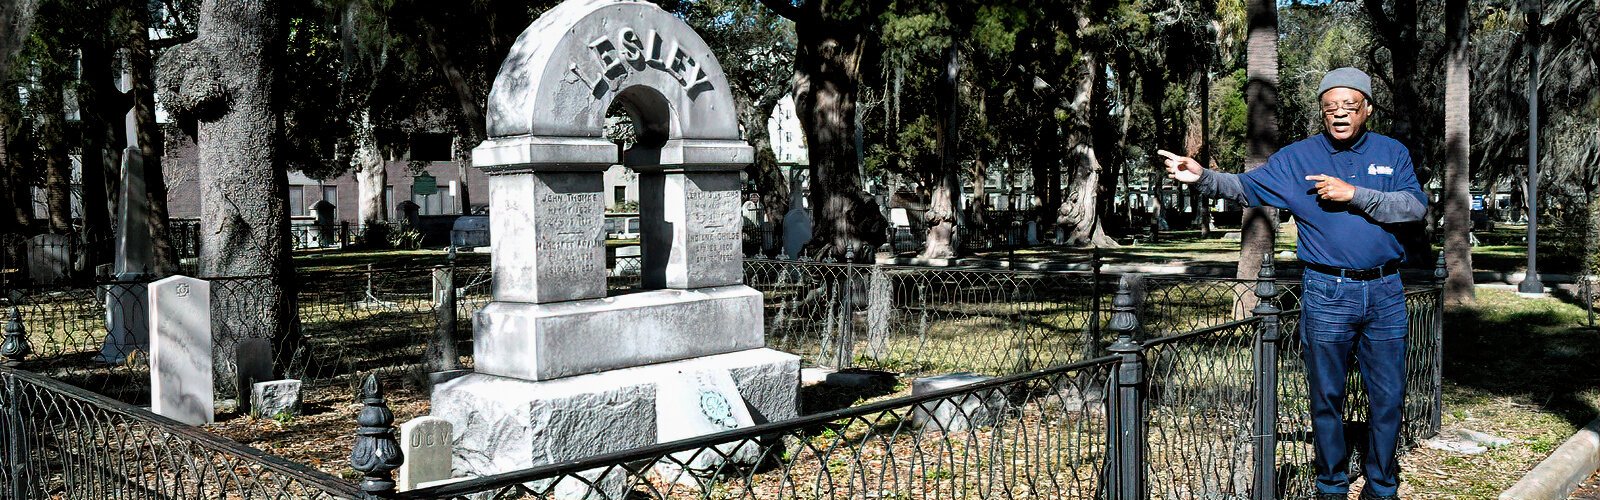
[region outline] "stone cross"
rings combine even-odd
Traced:
[[[209,282],[185,276],[172,276],[150,284],[148,323],[154,326],[150,344],[152,412],[192,425],[208,424],[214,421],[214,388],[212,348],[212,331]]]
[[[398,491],[405,491],[417,488],[419,484],[449,479],[452,472],[452,424],[443,418],[432,416],[423,416],[404,423],[400,427],[400,445],[405,457],[404,463],[398,470]]]

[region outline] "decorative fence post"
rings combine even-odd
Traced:
[[[10,374],[0,374],[0,380],[4,382],[0,389],[0,422],[4,423],[3,427],[6,441],[0,458],[4,458],[4,463],[0,465],[6,468],[7,483],[5,487],[11,498],[17,499],[28,498],[30,490],[28,466],[31,458],[26,430],[27,424],[23,416],[22,394],[15,377]]]
[[[1111,441],[1108,446],[1109,491],[1113,493],[1112,498],[1126,500],[1142,500],[1147,498],[1145,483],[1145,446],[1146,438],[1144,400],[1143,346],[1133,338],[1139,325],[1128,283],[1125,279],[1119,287],[1113,302],[1113,313],[1109,327],[1118,337],[1107,349],[1121,358],[1116,371],[1116,395],[1112,400],[1110,427]]]
[[[357,417],[359,426],[356,432],[356,442],[350,456],[351,466],[365,475],[359,485],[364,498],[390,498],[396,493],[396,484],[391,473],[405,461],[392,427],[394,416],[386,404],[381,387],[375,374],[368,374],[363,382],[361,395],[363,407]]]
[[[853,364],[855,295],[856,274],[858,267],[854,260],[857,252],[852,248],[847,248],[842,268],[843,274],[843,279],[838,281],[840,289],[838,295],[838,335],[837,339],[836,368],[840,370],[850,368]]]
[[[6,486],[12,498],[26,498],[27,488],[26,468],[28,453],[21,408],[22,403],[13,377],[5,374],[3,392],[0,396],[0,420],[5,434],[4,453],[0,453],[8,470],[6,475],[9,480]],[[4,366],[16,367],[31,351],[18,307],[12,306],[9,319],[4,326],[4,340],[0,344],[0,355],[5,357]]]
[[[1276,499],[1276,424],[1278,416],[1278,343],[1281,335],[1280,310],[1274,302],[1279,293],[1275,278],[1275,268],[1272,254],[1265,253],[1254,292],[1258,300],[1251,313],[1260,319],[1260,333],[1255,339],[1253,357],[1256,393],[1253,428],[1254,470],[1253,498],[1260,500]]]
[[[32,352],[21,318],[19,309],[13,305],[10,312],[10,317],[4,328],[4,340],[0,344],[0,356],[6,357],[5,366],[16,366],[27,356]]]
[[[436,310],[437,322],[435,335],[426,360],[430,374],[460,369],[459,357],[456,347],[458,328],[458,302],[456,282],[456,247],[452,244],[447,252],[447,265],[434,267],[436,295],[442,289],[442,295],[436,297]]]
[[[1089,325],[1084,330],[1087,336],[1085,343],[1085,360],[1095,358],[1099,356],[1101,334],[1101,313],[1102,301],[1100,291],[1100,282],[1102,265],[1098,247],[1094,247],[1091,254],[1091,307]]]

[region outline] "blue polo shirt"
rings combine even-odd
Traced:
[[[1411,229],[1393,219],[1420,219],[1421,212],[1403,198],[1396,200],[1391,193],[1405,193],[1415,197],[1425,208],[1428,199],[1417,182],[1409,150],[1393,138],[1366,130],[1354,143],[1341,149],[1322,133],[1291,144],[1272,155],[1263,167],[1238,175],[1247,203],[1253,206],[1271,206],[1289,210],[1294,214],[1299,234],[1298,257],[1303,261],[1344,268],[1356,269],[1377,267],[1391,261],[1405,260],[1405,251],[1396,234]],[[1356,199],[1349,203],[1321,200],[1316,193],[1315,182],[1304,177],[1319,174],[1335,176],[1358,188]],[[1395,209],[1389,201],[1401,201],[1407,206],[1406,215],[1396,216],[1382,211]]]

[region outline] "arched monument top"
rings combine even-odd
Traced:
[[[679,165],[717,169],[739,167],[752,162],[753,152],[740,136],[733,96],[719,64],[705,42],[688,24],[649,2],[624,0],[568,0],[542,15],[518,37],[489,92],[486,118],[488,139],[474,151],[474,164],[487,170],[600,170],[618,162],[616,146],[603,137],[607,111],[619,99],[625,103],[639,125],[643,155],[629,154],[663,166]]]

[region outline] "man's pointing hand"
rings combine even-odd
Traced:
[[[1305,176],[1305,180],[1318,181],[1315,185],[1316,191],[1320,198],[1338,202],[1348,202],[1353,199],[1355,188],[1338,177],[1330,176],[1323,174]]]
[[[1169,178],[1188,184],[1198,182],[1204,169],[1198,162],[1191,158],[1181,156],[1165,150],[1158,150],[1158,154],[1167,158],[1164,160]]]

